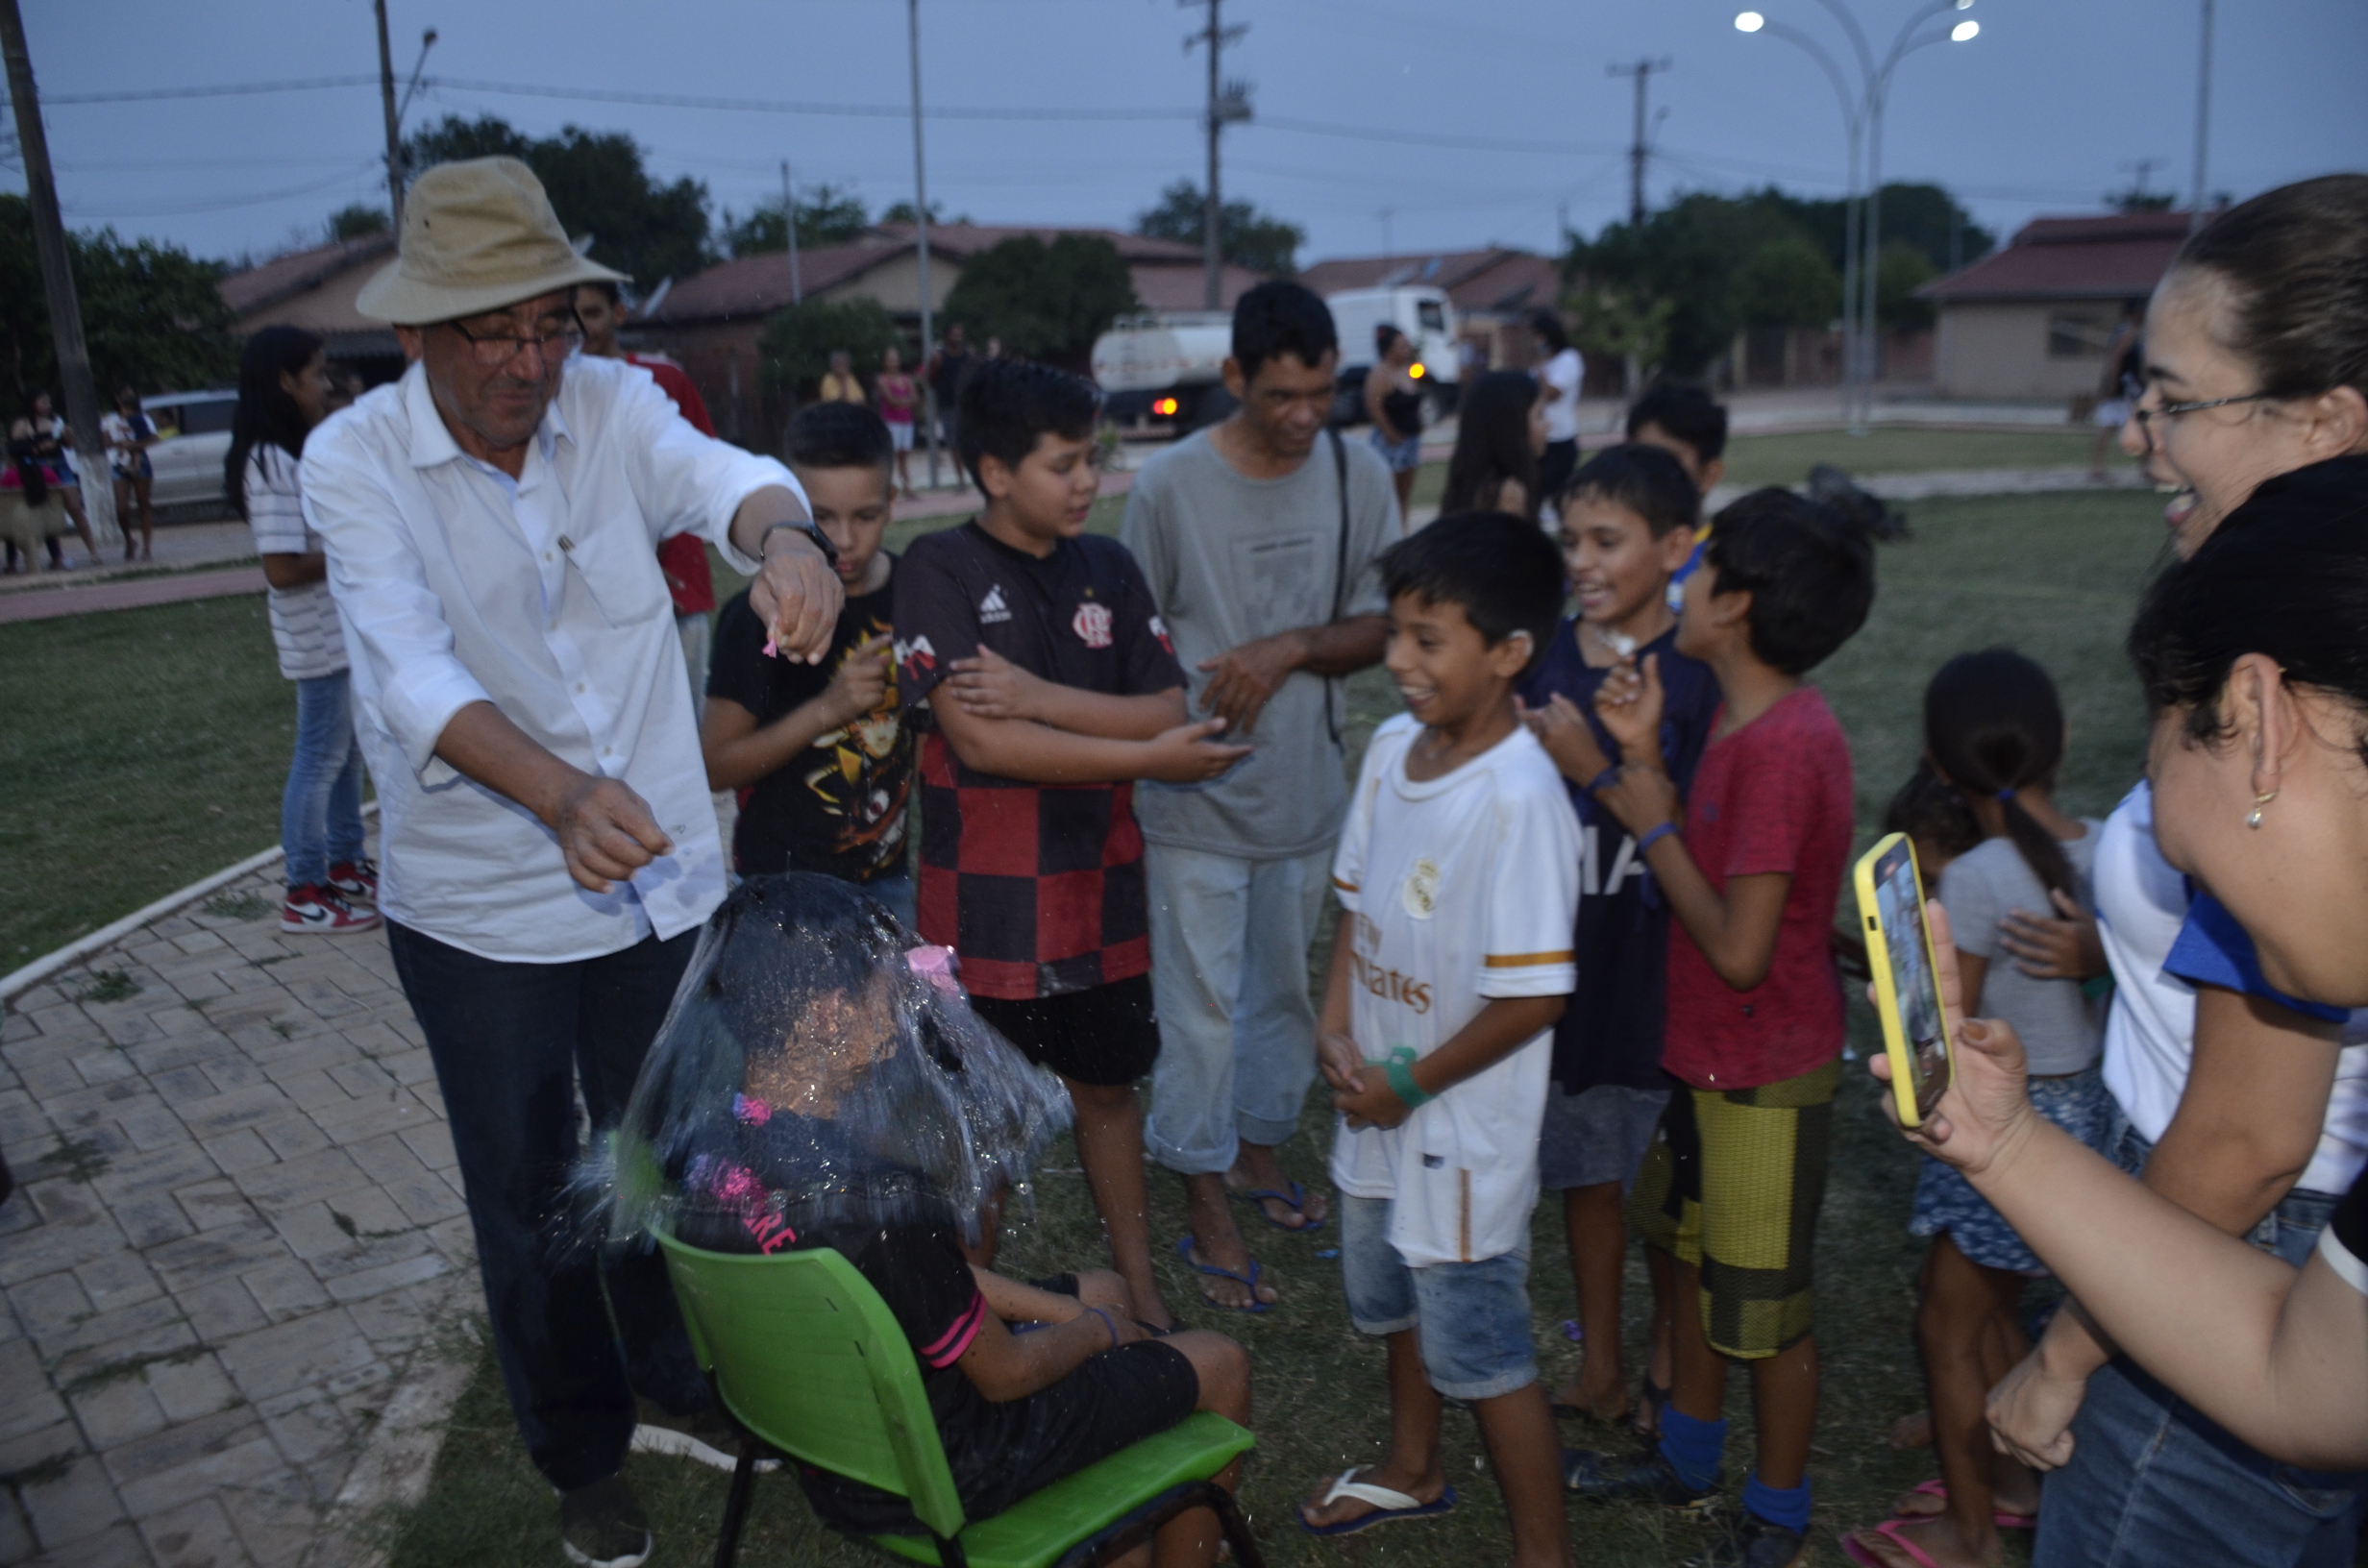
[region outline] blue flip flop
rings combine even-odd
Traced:
[[[1251,1203],[1257,1215],[1271,1227],[1292,1234],[1311,1234],[1321,1230],[1329,1218],[1304,1219],[1305,1194],[1303,1185],[1294,1180],[1288,1193],[1270,1189],[1235,1191],[1230,1194],[1238,1200]],[[1274,1219],[1262,1206],[1268,1200],[1280,1202],[1302,1214],[1304,1223],[1295,1226]]]
[[[1298,1514],[1301,1529],[1310,1534],[1328,1537],[1349,1535],[1383,1524],[1445,1514],[1453,1510],[1458,1501],[1452,1485],[1443,1489],[1440,1499],[1424,1505],[1411,1496],[1393,1489],[1357,1482],[1354,1477],[1370,1466],[1358,1466],[1343,1473],[1332,1484],[1320,1506],[1327,1506],[1344,1497],[1369,1503],[1374,1511],[1326,1527],[1310,1524],[1303,1513]]]
[[[1199,1262],[1194,1256],[1195,1238],[1189,1235],[1178,1238],[1176,1251],[1187,1264],[1202,1275],[1224,1278],[1244,1284],[1250,1290],[1250,1299],[1247,1305],[1226,1309],[1254,1314],[1269,1311],[1273,1304],[1258,1300],[1256,1293],[1262,1266],[1255,1259],[1251,1260],[1246,1276],[1213,1264]],[[1202,1298],[1207,1305],[1223,1308],[1224,1304],[1214,1301],[1203,1291]]]

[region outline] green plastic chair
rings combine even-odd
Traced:
[[[659,1237],[695,1354],[729,1415],[746,1432],[717,1544],[715,1568],[732,1568],[759,1458],[774,1452],[904,1498],[930,1534],[870,1536],[872,1544],[903,1558],[943,1568],[1041,1568],[1105,1563],[1141,1544],[1169,1520],[1194,1507],[1213,1508],[1242,1568],[1263,1568],[1263,1557],[1233,1497],[1210,1479],[1255,1443],[1250,1432],[1206,1410],[1029,1496],[990,1520],[965,1518],[910,1344],[879,1295],[840,1253],[826,1248],[761,1256],[714,1253]]]

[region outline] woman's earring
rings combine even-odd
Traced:
[[[2262,826],[2263,818],[2262,807],[2276,798],[2278,792],[2274,790],[2256,796],[2254,806],[2247,819],[2247,827],[2257,830]]]

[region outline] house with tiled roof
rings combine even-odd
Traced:
[[[383,232],[295,251],[224,277],[217,288],[234,317],[234,330],[241,337],[271,325],[292,325],[321,335],[332,362],[360,370],[374,382],[399,375],[403,360],[392,330],[385,323],[362,317],[353,306],[360,287],[394,257],[395,235]]]
[[[919,251],[911,224],[880,224],[846,244],[802,249],[794,272],[786,251],[735,257],[673,284],[635,319],[630,336],[679,360],[699,386],[724,434],[752,442],[768,422],[759,386],[757,343],[769,315],[802,298],[842,303],[864,297],[878,302],[901,327],[917,334],[920,315]],[[941,323],[947,301],[969,259],[1010,238],[1030,235],[1048,243],[1064,234],[1082,234],[1109,241],[1128,267],[1137,297],[1151,310],[1198,309],[1204,299],[1203,255],[1197,246],[1107,230],[956,223],[930,227],[930,303]],[[1221,277],[1221,298],[1226,308],[1263,275],[1228,264]]]
[[[2107,348],[2127,306],[2146,301],[2193,226],[2186,211],[2145,211],[2033,219],[2007,245],[1917,290],[1937,306],[1934,390],[1941,397],[2058,401],[2095,394],[2104,371]]]
[[[1301,271],[1297,280],[1321,295],[1372,288],[1428,285],[1446,291],[1454,307],[1463,338],[1471,346],[1476,364],[1525,369],[1538,356],[1524,321],[1530,309],[1556,306],[1563,291],[1560,266],[1553,258],[1500,245],[1476,250],[1327,259]]]

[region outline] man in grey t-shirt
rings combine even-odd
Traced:
[[[1380,661],[1386,627],[1373,558],[1398,536],[1398,515],[1388,471],[1370,451],[1327,431],[1339,349],[1329,307],[1300,284],[1270,282],[1247,292],[1237,305],[1225,383],[1242,407],[1145,465],[1130,491],[1122,537],[1143,566],[1201,710],[1229,720],[1231,735],[1256,747],[1222,777],[1202,786],[1138,785],[1134,805],[1147,850],[1154,997],[1163,1035],[1146,1139],[1153,1158],[1184,1177],[1204,1295],[1222,1307],[1270,1300],[1227,1206],[1227,1188],[1256,1201],[1270,1223],[1303,1231],[1322,1221],[1326,1206],[1287,1178],[1275,1151],[1295,1127],[1314,1073],[1315,1013],[1305,966],[1347,796],[1335,680]]]

